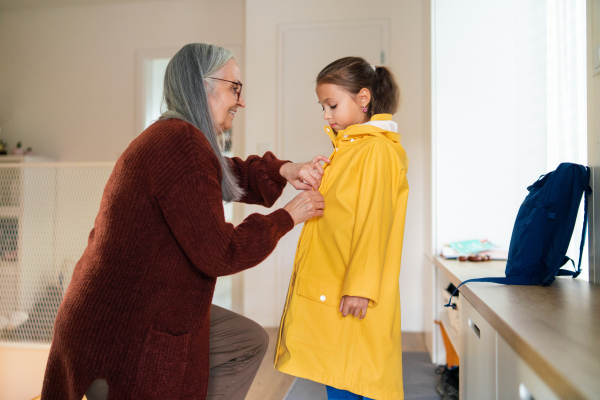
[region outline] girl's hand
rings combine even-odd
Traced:
[[[323,215],[324,203],[324,199],[320,192],[311,190],[306,190],[299,194],[291,201],[283,207],[291,216],[295,225],[304,222],[313,217]]]
[[[354,317],[358,317],[362,320],[366,315],[368,307],[369,302],[368,298],[353,296],[343,296],[340,303],[339,311],[342,312],[343,317],[345,317],[349,314],[353,315]]]
[[[280,174],[298,190],[306,190],[311,189],[318,190],[324,171],[320,162],[330,162],[329,159],[321,155],[318,155],[310,161],[305,163],[287,163],[282,165],[280,169]]]

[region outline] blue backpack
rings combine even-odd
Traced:
[[[581,165],[569,163],[561,163],[556,170],[541,176],[538,180],[527,188],[529,192],[519,209],[512,233],[505,272],[506,277],[497,277],[470,279],[461,283],[457,288],[468,282],[487,282],[516,285],[534,285],[539,284],[546,286],[552,284],[556,276],[571,276],[575,278],[581,273],[581,263],[587,223],[588,196],[592,191],[589,185],[590,169]],[[581,240],[578,266],[566,255],[574,228],[581,198],[585,192],[583,233]],[[573,265],[574,271],[561,269],[569,260]],[[449,301],[446,307],[452,306]]]

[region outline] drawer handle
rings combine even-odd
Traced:
[[[519,399],[522,400],[535,400],[535,399],[531,394],[527,388],[524,383],[520,383],[519,388]]]
[[[469,325],[478,338],[480,338],[480,330],[474,322],[469,318],[468,322],[469,324]]]

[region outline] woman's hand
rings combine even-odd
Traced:
[[[339,311],[342,312],[343,317],[346,317],[349,313],[355,317],[359,317],[359,319],[363,319],[366,315],[368,307],[369,302],[368,298],[352,296],[343,296],[340,303]]]
[[[329,159],[321,155],[318,155],[310,161],[305,163],[287,163],[282,165],[280,169],[280,174],[298,190],[318,189],[324,172],[323,168],[320,162],[330,162]]]
[[[323,215],[324,203],[324,197],[316,190],[306,190],[299,194],[291,201],[283,207],[291,216],[295,225],[304,222],[313,217]]]

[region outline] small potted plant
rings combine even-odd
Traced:
[[[13,150],[12,154],[15,155],[20,155],[24,154],[24,151],[22,147],[22,142],[20,141],[18,141],[16,146]]]

